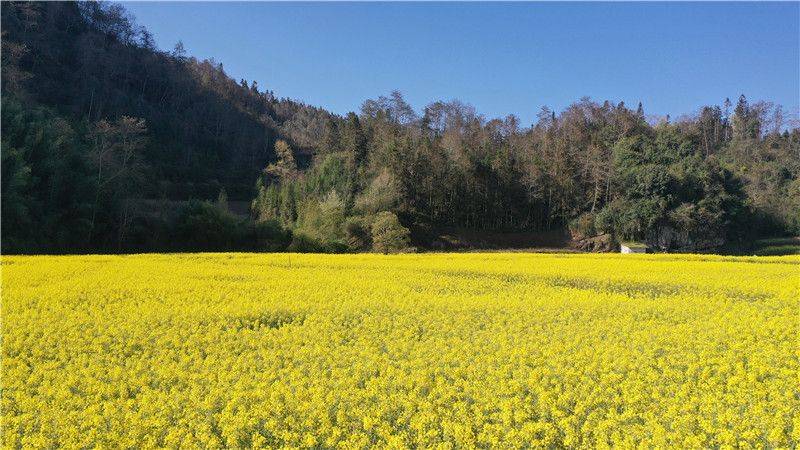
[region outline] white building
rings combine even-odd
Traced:
[[[622,243],[620,246],[620,253],[647,253],[647,247],[645,244],[637,243]]]

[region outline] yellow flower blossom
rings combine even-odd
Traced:
[[[2,258],[2,448],[447,448],[797,448],[800,444],[800,257],[730,257],[695,255],[632,255],[491,253],[402,255],[200,254],[107,256],[15,256]]]

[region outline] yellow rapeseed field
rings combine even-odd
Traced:
[[[741,258],[681,255],[588,255],[493,253],[485,254],[364,255],[208,254],[2,258],[2,448],[131,448],[178,447],[455,448],[584,447],[601,448],[796,448],[800,443],[800,257]]]

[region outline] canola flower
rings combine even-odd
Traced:
[[[800,443],[800,256],[739,258],[691,255],[588,255],[494,253],[486,254],[356,255],[218,254],[2,257],[2,448],[442,448],[796,448]]]

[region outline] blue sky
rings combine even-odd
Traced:
[[[124,2],[125,7],[154,34],[158,47],[169,50],[181,39],[190,55],[217,59],[232,78],[254,80],[280,97],[290,97],[340,113],[359,109],[362,101],[399,89],[417,110],[432,101],[456,98],[471,104],[489,118],[515,114],[529,125],[543,104],[558,111],[585,95],[597,100],[623,101],[634,107],[641,100],[647,113],[676,116],[697,111],[704,104],[719,104],[728,96],[734,103],[739,94],[780,103],[794,115],[800,108],[800,3],[302,3],[210,3]]]

